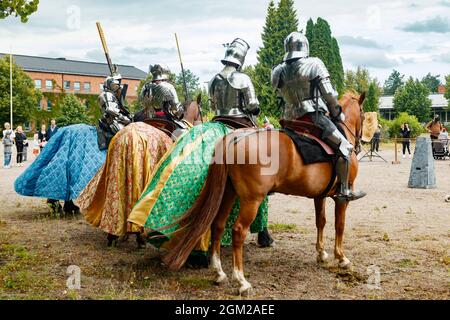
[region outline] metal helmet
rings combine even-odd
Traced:
[[[241,67],[243,66],[247,52],[250,48],[249,44],[244,40],[240,38],[235,38],[231,44],[226,44],[225,46],[227,49],[225,53],[225,57],[220,61],[224,64],[228,63],[227,62],[235,64]]]
[[[122,76],[119,74],[116,75],[107,77],[104,83],[104,88],[114,93],[118,91],[121,87]]]
[[[307,38],[303,33],[297,32],[293,32],[288,35],[284,42],[285,50],[286,53],[282,61],[288,61],[292,59],[304,58],[309,56],[309,42]]]
[[[169,80],[170,74],[170,69],[165,65],[160,64],[156,64],[154,65],[150,65],[149,70],[149,71],[152,75],[152,81],[165,80]]]

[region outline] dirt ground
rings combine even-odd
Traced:
[[[256,246],[254,234],[248,238],[245,253],[245,273],[254,287],[250,298],[255,299],[450,299],[450,204],[443,200],[450,191],[450,161],[436,161],[437,188],[428,190],[406,188],[412,159],[403,159],[399,165],[391,164],[394,154],[391,146],[382,146],[381,155],[387,159],[387,164],[375,158],[373,162],[361,162],[357,186],[368,193],[367,197],[350,204],[347,214],[345,237],[346,256],[354,263],[350,271],[338,270],[336,260],[321,266],[316,263],[315,243],[316,233],[313,202],[307,199],[277,194],[270,197],[269,223],[276,242],[275,247],[262,249]],[[45,199],[21,197],[14,192],[13,181],[26,167],[14,167],[8,170],[0,169],[0,299],[241,299],[236,294],[237,284],[231,281],[220,287],[213,284],[214,275],[211,271],[186,269],[176,272],[168,271],[161,263],[158,252],[150,246],[137,251],[134,238],[121,242],[117,248],[106,248],[105,234],[86,223],[81,215],[62,218],[48,216]],[[333,204],[329,200],[327,209],[326,246],[328,253],[333,254],[334,230]],[[80,266],[81,274],[81,290],[68,290],[66,282],[68,278],[67,270],[70,265]],[[225,272],[231,275],[231,249],[226,248],[221,252]]]

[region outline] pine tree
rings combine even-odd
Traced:
[[[340,53],[340,49],[337,41],[334,37],[332,40],[333,63],[332,72],[333,72],[332,76],[334,79],[335,86],[337,91],[341,94],[343,93],[344,81],[344,73],[342,59]]]
[[[430,73],[429,73],[424,77],[422,78],[421,83],[428,87],[431,93],[437,93],[439,85],[441,85],[440,76],[441,75],[433,75]]]
[[[404,80],[403,82],[404,75],[401,75],[397,70],[393,70],[393,71],[389,77],[385,82],[383,90],[383,94],[386,95],[394,95],[398,89],[404,85]]]
[[[373,81],[369,84],[366,97],[364,104],[364,112],[377,112],[378,110],[379,99],[378,86],[376,81]]]

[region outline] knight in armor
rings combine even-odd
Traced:
[[[100,151],[107,149],[112,138],[117,132],[132,122],[132,116],[125,106],[126,87],[121,84],[122,78],[120,74],[107,77],[104,83],[102,92],[99,97],[99,102],[102,113],[102,117],[99,121],[98,130],[98,138]]]
[[[152,75],[152,80],[145,83],[140,94],[140,101],[144,108],[135,114],[134,121],[144,121],[148,119],[155,118],[171,121],[175,122],[179,128],[185,128],[186,124],[182,120],[184,111],[182,104],[180,104],[175,87],[169,82],[170,71],[168,67],[160,64],[155,64],[149,68]]]
[[[285,55],[282,62],[272,70],[271,81],[273,86],[278,90],[285,102],[284,118],[288,120],[295,120],[309,115],[318,127],[322,129],[322,139],[328,143],[339,155],[336,166],[339,187],[335,196],[339,200],[351,201],[364,197],[366,193],[352,191],[348,182],[349,176],[350,158],[354,147],[337,128],[334,122],[345,122],[345,116],[337,99],[338,94],[332,86],[329,72],[322,61],[318,58],[309,57],[309,41],[302,33],[292,32],[285,40]]]
[[[212,100],[212,107],[217,115],[212,121],[220,121],[233,126],[234,128],[251,127],[256,126],[255,117],[260,113],[259,103],[255,93],[254,87],[249,76],[240,71],[244,63],[246,55],[250,47],[247,42],[237,37],[231,44],[226,45],[225,57],[221,61],[224,66],[223,70],[219,73],[215,75],[209,84],[209,93]]]
[[[218,121],[230,126],[235,129],[250,127],[256,127],[256,117],[260,111],[259,103],[255,93],[254,87],[250,77],[241,71],[247,53],[250,48],[249,44],[242,39],[237,38],[230,44],[226,45],[225,57],[221,61],[224,66],[223,70],[212,78],[209,84],[209,94],[212,100],[212,107],[216,114],[212,121]],[[266,228],[258,234],[258,244],[262,247],[268,247],[272,245],[274,241]]]

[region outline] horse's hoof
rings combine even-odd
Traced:
[[[228,280],[228,278],[226,274],[225,273],[223,274],[218,276],[216,280],[215,279],[215,284],[220,285],[221,285],[227,282]]]
[[[351,265],[351,261],[347,258],[342,259],[339,263],[339,267],[343,269],[350,269]]]
[[[243,285],[239,288],[239,295],[241,296],[248,297],[250,295],[252,287],[250,283],[247,283]]]
[[[317,257],[317,261],[319,264],[326,263],[328,260],[329,256],[327,252],[323,251],[324,252],[319,253]]]
[[[144,239],[140,234],[136,234],[136,238],[137,246],[138,249],[142,249],[145,248],[146,244],[146,243]]]
[[[107,237],[107,247],[117,247],[118,241],[119,236],[118,238],[117,236],[110,234],[108,234]]]

